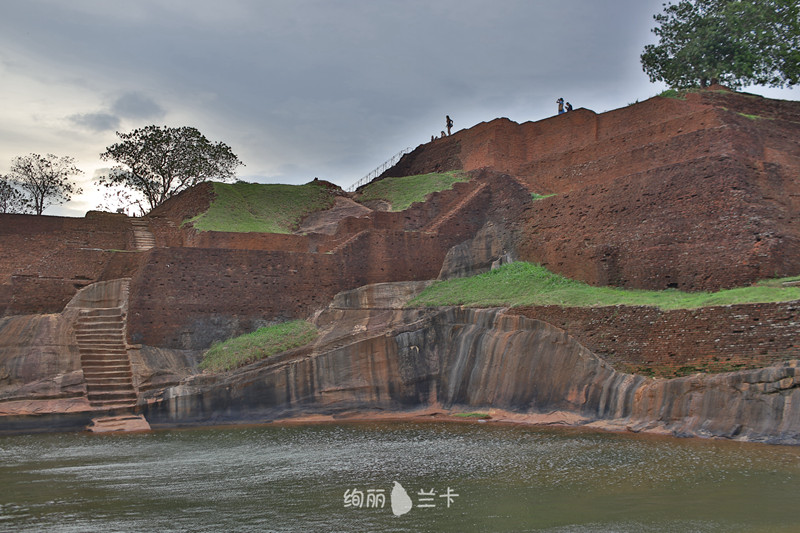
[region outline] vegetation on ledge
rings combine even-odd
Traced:
[[[321,181],[313,181],[304,185],[264,184],[239,182],[232,184],[213,182],[215,197],[208,210],[187,222],[191,222],[197,230],[204,231],[285,233],[290,233],[305,216],[315,211],[327,209],[333,205],[334,197],[328,185]]]
[[[199,366],[203,370],[208,370],[214,372],[222,372],[234,369],[284,351],[305,345],[313,341],[318,336],[317,328],[310,323],[303,320],[295,320],[271,326],[263,327],[254,332],[213,344],[205,354],[203,359]]]
[[[515,262],[476,276],[436,282],[407,304],[410,307],[460,305],[479,307],[498,306],[506,307],[544,305],[557,305],[567,307],[595,307],[621,305],[640,305],[656,307],[664,310],[697,308],[710,306],[788,301],[800,299],[800,287],[782,285],[788,278],[763,281],[752,286],[713,292],[684,292],[672,289],[661,291],[635,290],[612,287],[595,287],[580,281],[572,280],[551,272],[542,266],[524,262]]]
[[[429,194],[444,190],[452,189],[454,183],[458,182],[469,181],[469,176],[461,171],[451,171],[443,173],[434,173],[402,177],[390,177],[375,181],[364,187],[356,200],[362,203],[377,200],[383,200],[390,203],[394,212],[403,211],[409,207],[415,202],[423,202]]]

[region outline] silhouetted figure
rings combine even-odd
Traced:
[[[441,132],[441,138],[445,137],[446,135],[445,131],[443,129]]]
[[[566,102],[565,108],[567,113],[573,110],[573,106],[568,102]]]
[[[446,115],[446,121],[447,135],[449,136],[451,133],[451,129],[453,126],[453,122],[449,115]]]
[[[557,101],[558,107],[558,113],[559,115],[564,113],[565,112],[564,107],[564,100],[563,98],[559,98]]]

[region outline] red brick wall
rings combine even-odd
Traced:
[[[135,259],[110,251],[132,249],[133,239],[128,219],[123,215],[94,212],[89,212],[85,218],[75,218],[23,215],[0,215],[0,287],[0,314],[47,313],[60,311],[78,289],[92,282],[111,279],[105,276],[129,277],[136,268]]]
[[[307,317],[312,311],[328,304],[336,293],[374,282],[431,279],[436,277],[449,245],[434,234],[383,231],[366,233],[363,238],[354,241],[338,254],[277,251],[188,248],[154,249],[150,251],[146,262],[131,282],[128,324],[130,342],[156,346],[199,348],[208,346],[211,341],[246,332],[276,319]]]

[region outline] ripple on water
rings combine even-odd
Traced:
[[[144,434],[103,436],[76,434],[0,437],[0,486],[7,487],[0,496],[0,529],[20,531],[152,530],[167,531],[265,530],[520,531],[533,529],[556,532],[701,531],[777,531],[794,525],[793,509],[800,479],[800,449],[787,447],[484,424],[378,423],[333,425],[297,425],[165,431]],[[342,498],[346,489],[390,489],[394,480],[404,484],[413,500],[419,490],[453,488],[459,495],[452,508],[416,509],[402,517],[392,517],[390,509],[346,509]]]

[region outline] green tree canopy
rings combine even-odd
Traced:
[[[151,208],[156,207],[172,196],[199,183],[213,179],[223,181],[234,179],[236,167],[243,164],[225,143],[212,143],[196,129],[192,127],[169,128],[152,125],[126,133],[116,132],[121,141],[110,146],[101,155],[102,160],[112,160],[119,164],[97,181],[108,187],[121,186],[142,194]]]
[[[83,191],[71,181],[69,177],[83,173],[75,166],[74,159],[68,156],[60,157],[50,154],[43,156],[33,153],[27,156],[22,156],[14,158],[8,178],[15,183],[27,198],[36,215],[41,215],[44,209],[50,205],[60,204],[70,200],[73,194],[79,194]]]
[[[777,87],[792,86],[800,82],[800,4],[795,0],[680,0],[676,4],[666,3],[663,12],[653,16],[660,25],[652,30],[659,38],[659,43],[647,45],[641,57],[642,68],[653,82],[662,81],[674,88],[686,88],[721,83],[733,88],[754,84]]]

